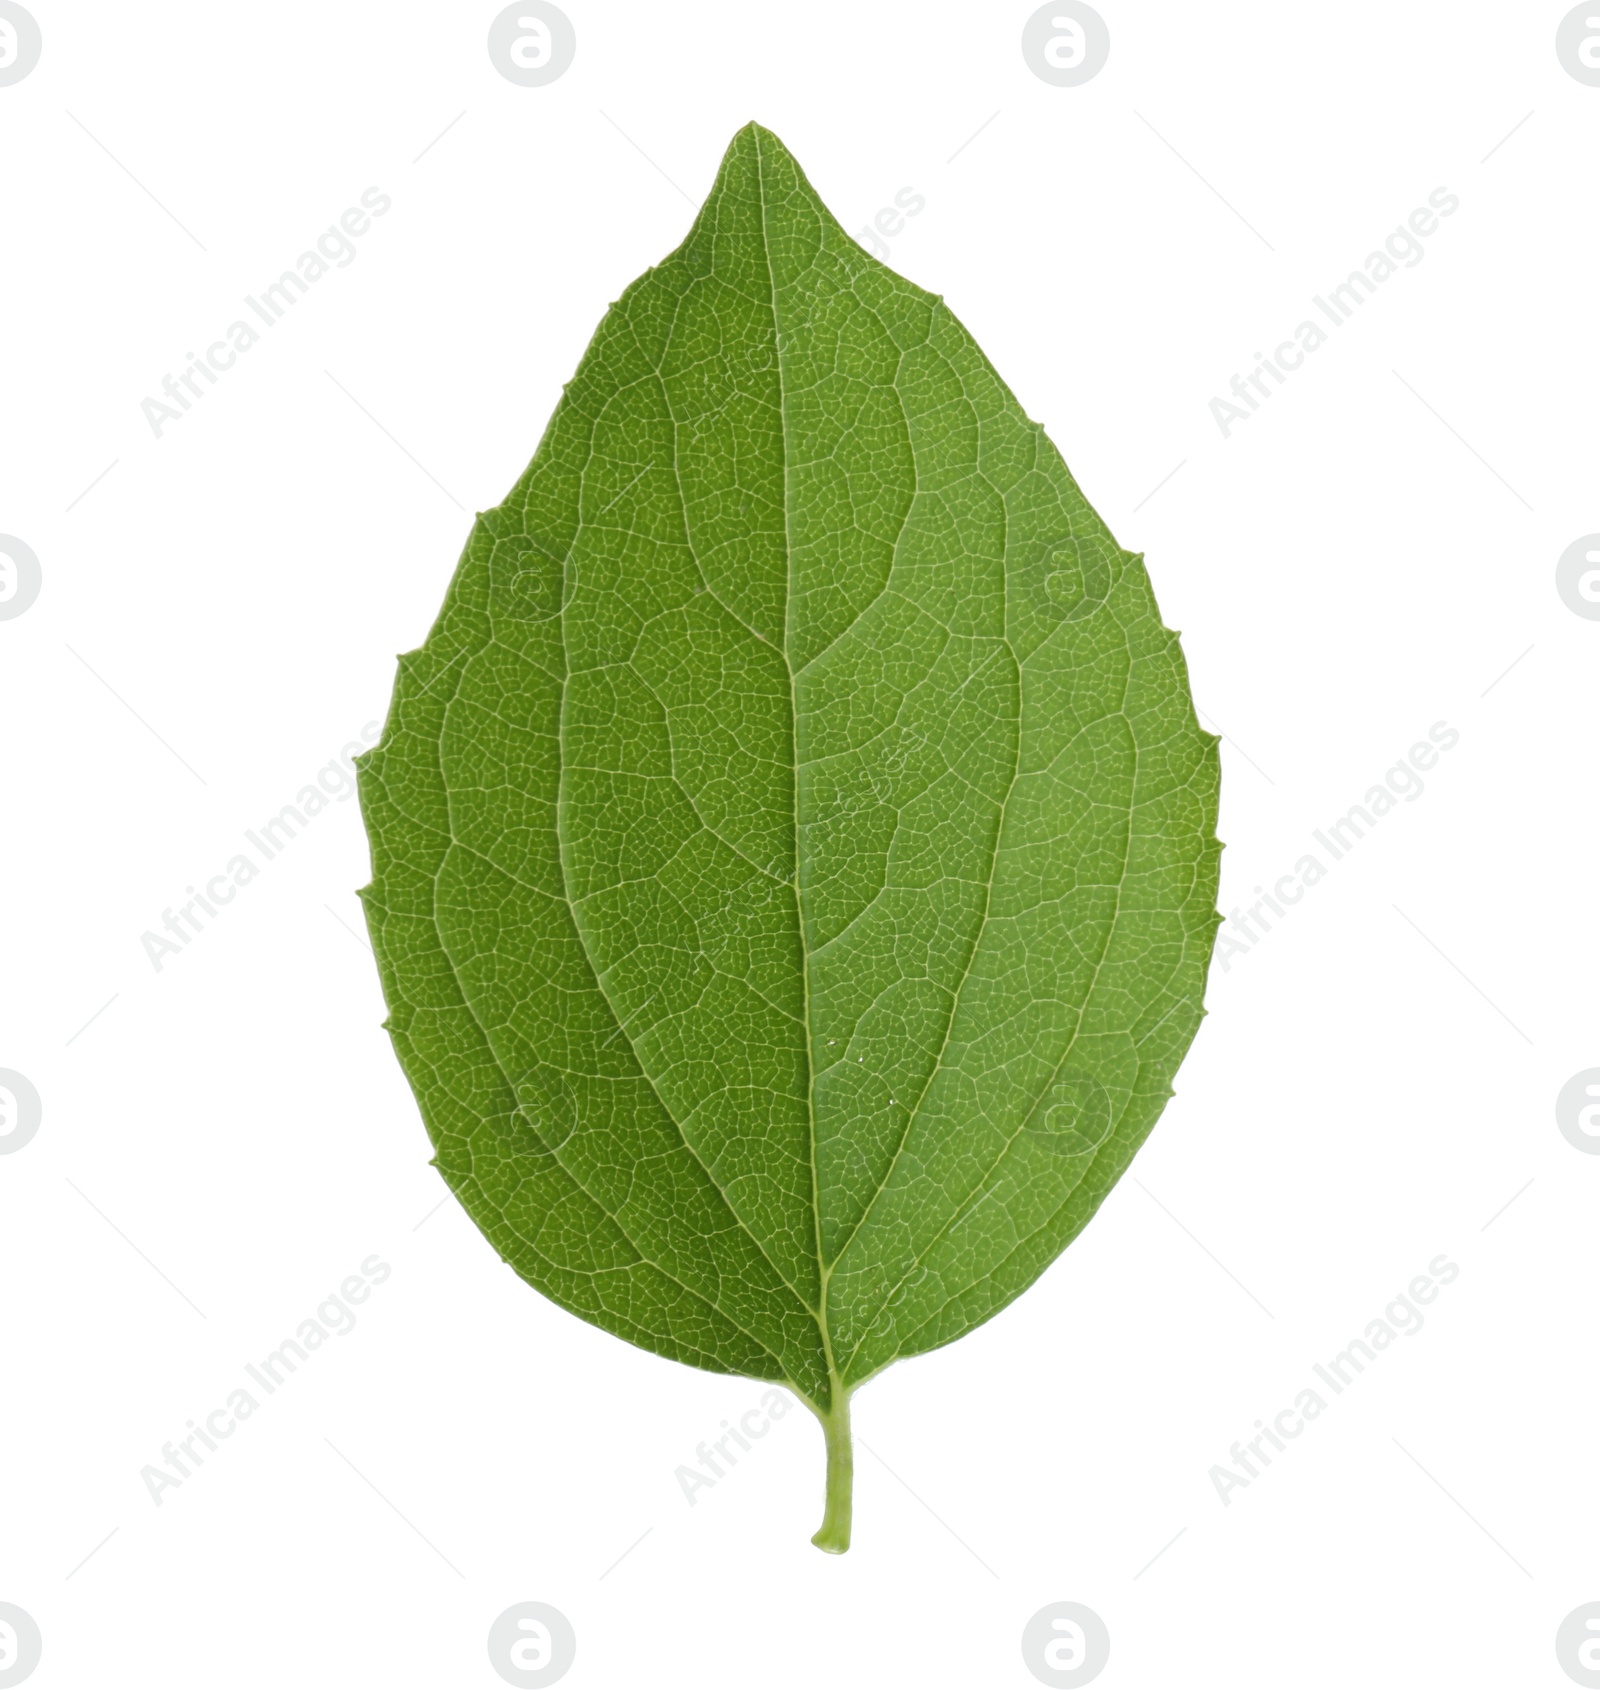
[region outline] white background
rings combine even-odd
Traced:
[[[577,1628],[571,1686],[1028,1685],[1021,1628],[1047,1602],[1087,1603],[1111,1630],[1105,1686],[1565,1685],[1553,1638],[1567,1612],[1597,1598],[1594,1295],[1600,1166],[1556,1131],[1559,1086],[1597,1062],[1593,732],[1599,632],[1556,595],[1556,557],[1599,523],[1594,162],[1600,94],[1564,73],[1553,51],[1559,4],[1115,4],[1106,70],[1074,90],[1032,76],[1018,48],[1028,6],[811,0],[804,6],[569,2],[578,57],[550,87],[516,88],[488,62],[489,5],[36,5],[44,58],[0,99],[6,241],[0,526],[38,551],[44,590],[0,635],[8,816],[1,1061],[39,1087],[43,1128],[0,1167],[1,1591],[43,1629],[38,1686],[492,1685],[487,1628],[514,1601],[553,1603]],[[1151,577],[1223,747],[1223,911],[1251,901],[1440,720],[1461,742],[1254,950],[1213,969],[1206,1020],[1155,1135],[1086,1233],[1023,1299],[956,1347],[895,1367],[860,1393],[855,1548],[820,1556],[822,1435],[798,1408],[691,1509],[673,1473],[763,1389],[652,1358],[562,1313],[513,1277],[445,1193],[390,1046],[356,897],[368,860],[355,802],[335,802],[159,973],[140,941],[387,707],[394,662],[429,626],[471,520],[517,478],[607,302],[680,241],[734,130],[753,116],[779,133],[851,231],[909,185],[928,203],[891,241],[893,267],[947,298]],[[1259,413],[1224,440],[1207,405],[1441,185],[1461,207]],[[184,419],[155,437],[139,405],[374,184],[393,208]],[[1226,1508],[1207,1475],[1443,1251],[1462,1271],[1404,1338]],[[139,1475],[374,1252],[394,1271],[335,1339],[158,1508]]]

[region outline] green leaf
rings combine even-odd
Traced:
[[[737,134],[685,244],[632,285],[604,317],[527,471],[501,506],[478,517],[434,628],[401,662],[385,736],[360,769],[375,875],[364,895],[396,1047],[451,1190],[508,1264],[562,1308],[661,1356],[789,1386],[822,1418],[830,1457],[823,1548],[844,1549],[849,1536],[849,1391],[893,1361],[954,1341],[1019,1296],[1083,1228],[1155,1123],[1197,1025],[1215,927],[1217,742],[1197,726],[1177,636],[1162,625],[1141,559],[1119,548],[1059,458],[943,303],[875,262],[843,232],[778,139],[753,124]]]

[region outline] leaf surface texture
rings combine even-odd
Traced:
[[[449,1185],[507,1263],[562,1307],[642,1347],[700,1367],[786,1382],[820,1410],[886,1364],[959,1338],[1024,1290],[1085,1225],[1155,1122],[1197,1026],[1216,919],[1217,742],[1197,726],[1177,636],[1162,624],[1141,559],[1119,548],[1060,460],[944,303],[872,260],[837,225],[780,141],[754,124],[737,135],[687,240],[607,312],[527,471],[501,506],[479,517],[428,640],[402,660],[385,736],[360,769],[375,874],[364,896],[395,1042]]]

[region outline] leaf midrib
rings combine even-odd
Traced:
[[[829,1380],[830,1410],[836,1406],[831,1398],[844,1388],[834,1360],[828,1309],[831,1269],[823,1257],[815,1095],[816,1068],[811,1007],[811,960],[800,888],[801,858],[799,783],[799,716],[793,651],[794,559],[784,341],[779,324],[779,298],[767,230],[767,203],[761,133],[754,133],[762,253],[767,274],[773,337],[782,492],[785,573],[784,619],[781,652],[788,683],[791,755],[792,892],[797,943],[800,951],[805,1068],[805,1101],[812,1197],[813,1239],[818,1275],[818,1306],[814,1312]]]

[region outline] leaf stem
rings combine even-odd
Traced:
[[[848,1389],[835,1380],[830,1410],[818,1415],[824,1431],[827,1461],[824,1518],[812,1541],[818,1548],[833,1554],[845,1553],[850,1545],[852,1514],[853,1452],[850,1424]]]

